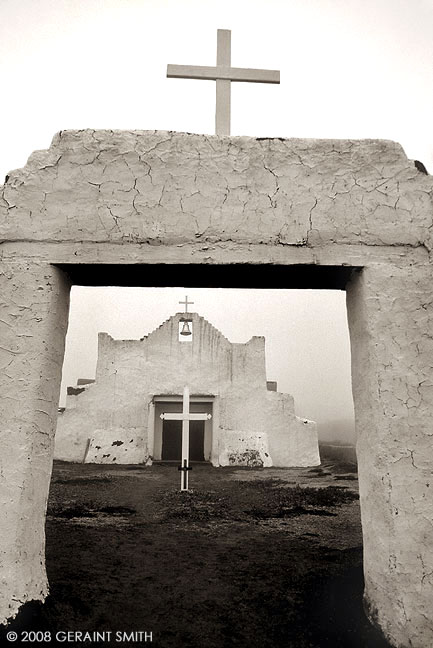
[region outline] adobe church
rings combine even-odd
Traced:
[[[276,391],[276,383],[266,381],[264,337],[254,336],[246,343],[232,343],[198,313],[176,313],[150,334],[139,340],[116,340],[106,333],[99,333],[96,378],[94,382],[79,381],[77,388],[69,388],[65,410],[59,413],[55,443],[55,458],[67,461],[93,463],[151,464],[155,461],[181,461],[181,420],[163,420],[160,414],[182,412],[182,395],[185,384],[190,388],[190,412],[211,415],[205,420],[190,421],[190,461],[206,461],[215,466],[315,466],[320,464],[316,423],[295,416],[293,396]]]

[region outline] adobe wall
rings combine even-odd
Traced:
[[[9,264],[2,262],[0,280],[0,395],[2,422],[0,429],[0,507],[2,520],[0,527],[0,622],[16,613],[22,603],[32,599],[41,600],[48,594],[48,588],[45,569],[45,516],[51,473],[54,440],[63,358],[65,332],[67,324],[69,287],[62,273],[50,266],[26,262]]]
[[[294,412],[294,404],[292,395],[270,391],[266,395],[267,403],[266,416],[269,445],[269,452],[273,459],[273,465],[277,467],[300,467],[317,466],[321,464],[319,450],[317,426],[315,422],[296,416]],[[287,435],[287,429],[291,431]]]
[[[43,599],[47,590],[43,562],[43,518],[49,481],[51,450],[64,339],[67,290],[52,263],[251,263],[343,265],[363,268],[348,287],[348,311],[350,325],[365,561],[366,600],[372,619],[378,622],[393,646],[419,648],[433,645],[431,609],[433,572],[431,419],[433,414],[431,258],[433,223],[433,178],[418,171],[397,143],[384,141],[264,140],[154,132],[74,131],[57,134],[49,151],[35,153],[25,168],[11,173],[0,197],[0,254],[2,290],[0,395],[3,419],[9,423],[2,431],[0,499],[6,517],[0,531],[3,575],[0,596],[0,615],[3,619],[15,613],[27,598]]]
[[[371,617],[378,622],[396,646],[430,646],[433,638],[432,600],[433,590],[433,558],[431,550],[431,535],[433,523],[433,458],[432,449],[433,377],[432,370],[433,348],[433,304],[431,267],[424,265],[407,265],[402,258],[401,263],[375,265],[365,269],[348,291],[348,309],[352,351],[352,378],[354,394],[364,552],[364,568],[366,584],[366,601]]]

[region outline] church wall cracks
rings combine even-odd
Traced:
[[[433,222],[433,178],[418,171],[397,143],[376,140],[350,141],[230,138],[162,132],[88,131],[66,131],[56,136],[50,150],[33,154],[25,168],[12,172],[0,193],[1,320],[0,325],[0,395],[3,421],[0,484],[0,499],[5,517],[1,529],[2,582],[0,589],[0,615],[3,620],[15,613],[26,599],[43,599],[46,594],[43,523],[51,469],[52,446],[66,326],[68,285],[54,263],[255,263],[341,265],[363,267],[348,286],[348,311],[352,351],[352,373],[357,431],[367,608],[393,646],[417,648],[433,645],[431,612],[433,560],[431,479],[433,468],[431,421],[433,417],[432,350],[433,315],[431,257]],[[217,416],[225,417],[222,402]]]

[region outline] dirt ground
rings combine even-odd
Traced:
[[[45,605],[28,606],[11,627],[32,629],[111,632],[111,640],[97,645],[144,645],[144,635],[135,635],[136,641],[117,642],[115,632],[152,632],[152,645],[161,648],[222,648],[232,646],[254,648],[385,648],[386,644],[366,619],[362,608],[362,543],[356,473],[353,466],[329,463],[313,469],[258,469],[216,468],[196,464],[190,474],[190,493],[178,492],[179,474],[175,466],[160,465],[151,467],[54,463],[47,520],[47,570],[52,592]],[[62,642],[57,645],[92,645]]]

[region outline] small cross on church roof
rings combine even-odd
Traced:
[[[167,77],[206,80],[216,80],[216,106],[215,131],[217,135],[230,135],[230,115],[231,81],[280,84],[280,72],[276,70],[268,70],[231,67],[231,31],[218,29],[217,34],[217,67],[205,66],[189,66],[168,64],[167,69]]]
[[[185,306],[185,313],[188,313],[188,305],[192,305],[195,303],[191,301],[188,301],[188,297],[186,295],[184,301],[179,301],[179,304],[181,304]]]

